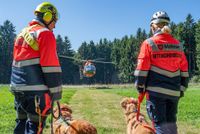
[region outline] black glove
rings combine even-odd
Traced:
[[[52,101],[57,101],[61,99],[62,97],[62,93],[50,93],[50,94]]]
[[[54,88],[50,88],[49,90],[49,94],[51,97],[52,101],[56,101],[61,99],[62,98],[62,87],[60,86],[61,87]],[[56,91],[56,90],[60,92],[54,92]],[[61,91],[60,91],[60,90],[61,90]]]
[[[138,92],[141,93],[145,92],[145,87],[143,86],[137,85],[136,87]]]
[[[184,97],[184,91],[181,91],[180,94],[180,98]]]

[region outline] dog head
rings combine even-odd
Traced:
[[[138,100],[133,98],[129,98],[125,97],[127,98],[122,99],[121,104],[121,106],[123,109],[127,123],[127,133],[130,134],[136,134],[134,133],[141,134],[155,134],[154,131],[145,119],[145,116],[143,114],[139,113],[138,121],[137,118],[134,118],[138,116]],[[143,126],[148,126],[146,127]]]
[[[72,117],[72,109],[66,104],[61,104],[60,106],[60,110],[61,114],[64,119],[71,119]],[[54,108],[53,112],[54,110],[54,114],[57,118],[59,114],[59,111],[57,107],[55,108]]]
[[[126,98],[128,97],[124,98],[121,102],[121,106],[128,114],[128,112],[132,112],[137,110],[137,106],[138,102],[137,99],[131,98]]]

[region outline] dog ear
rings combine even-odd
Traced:
[[[61,107],[61,111],[64,110],[62,111],[67,111],[71,113],[72,115],[72,109],[66,104],[61,104],[60,109]]]
[[[120,102],[122,103],[120,103],[122,108],[126,109],[126,107],[129,102],[129,98],[125,98]]]

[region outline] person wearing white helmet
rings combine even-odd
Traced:
[[[146,93],[146,106],[147,112],[152,122],[155,129],[156,134],[177,134],[176,116],[177,112],[179,99],[184,96],[184,92],[188,85],[188,76],[189,78],[188,69],[188,63],[186,57],[184,53],[182,44],[170,34],[171,30],[169,26],[170,19],[167,13],[163,11],[159,11],[154,13],[151,19],[150,25],[153,35],[153,36],[147,39],[142,43],[138,57],[138,63],[134,74],[136,79],[135,85],[140,95]]]

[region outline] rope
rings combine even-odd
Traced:
[[[59,112],[58,116],[56,117],[53,112],[54,102],[52,102],[52,108],[51,106],[52,114],[53,118],[58,119],[61,117],[61,112],[60,103],[61,102],[57,101],[56,102]]]
[[[57,101],[56,102],[59,112],[58,117],[55,116],[53,111],[54,105],[54,100],[53,102],[52,100],[51,107],[51,122],[50,120],[51,124],[51,134],[53,134],[53,118],[58,119],[62,116],[61,115],[60,103],[61,102]],[[53,100],[53,98],[51,99]]]
[[[53,116],[52,115],[53,113],[51,114],[51,119],[50,119],[50,122],[51,122],[51,134],[53,134]],[[51,108],[52,109],[52,108]],[[53,111],[52,111],[53,112]]]
[[[69,123],[70,119],[67,119],[63,118],[61,111],[60,104],[60,103],[61,102],[57,101],[56,102],[59,112],[58,116],[56,117],[53,112],[54,102],[52,102],[51,112],[52,110],[51,119],[51,134],[53,134],[53,118],[57,119],[56,120],[60,119],[69,126],[71,126],[78,134],[78,130],[73,126],[72,127],[70,121]]]
[[[40,100],[39,96],[36,95],[34,99],[35,99],[35,111],[39,116],[39,121],[38,130],[37,134],[40,134],[42,122],[42,118],[41,111],[39,106],[40,102]]]
[[[61,119],[63,121],[69,126],[70,124],[68,118],[67,120],[63,118],[61,111],[60,104],[59,100],[58,102],[57,100],[56,102],[59,112],[58,116],[56,117],[52,111],[52,117],[56,119],[56,120]],[[53,106],[52,104],[52,108],[53,110]]]

